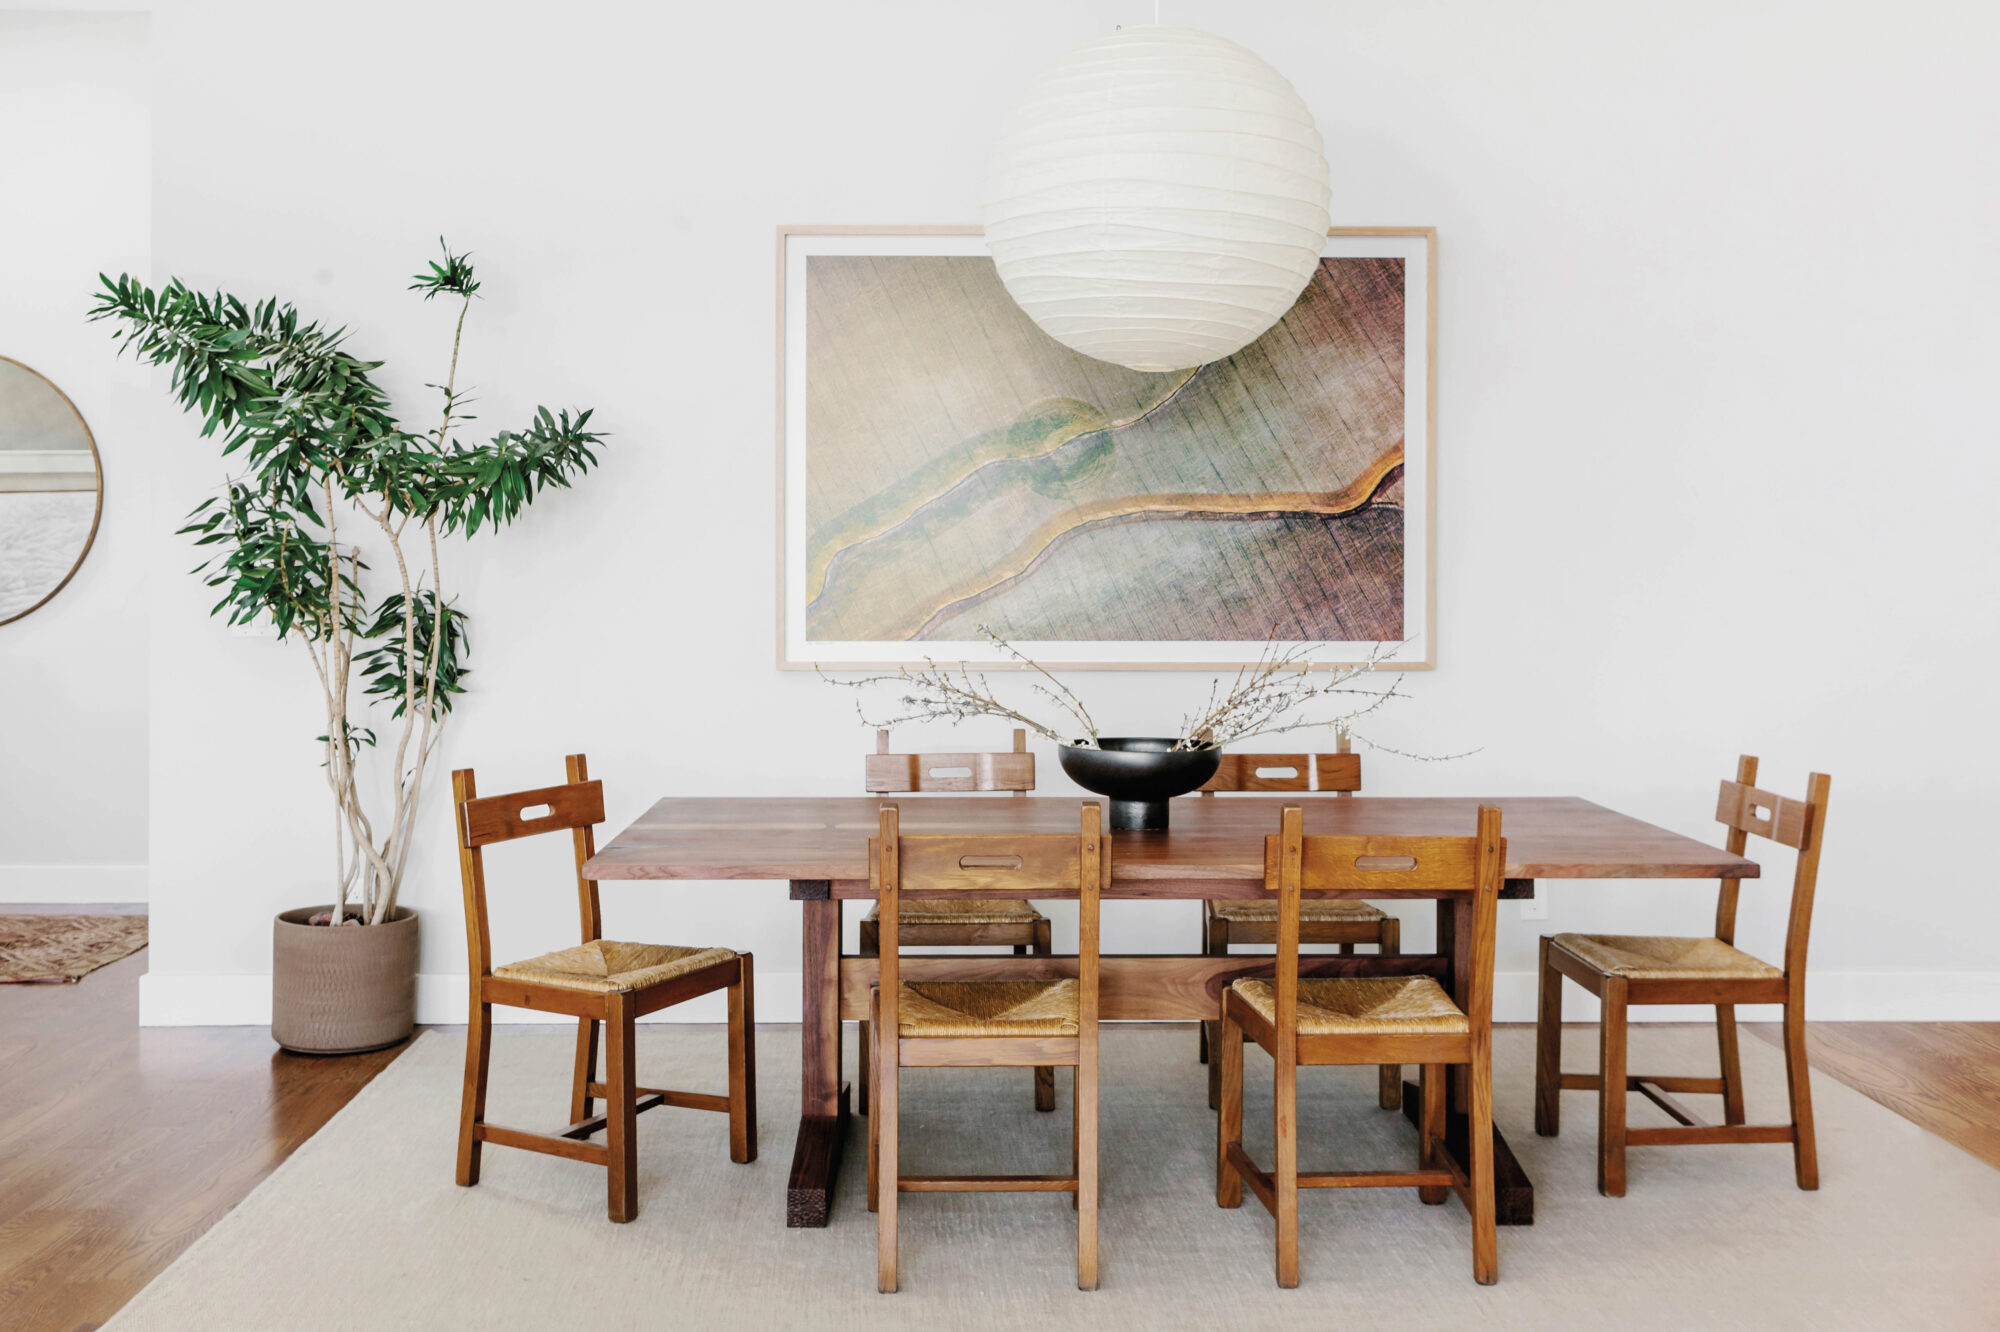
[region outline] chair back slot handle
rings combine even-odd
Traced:
[[[1017,855],[989,856],[968,855],[959,858],[958,864],[961,869],[996,869],[1019,870],[1023,864],[1022,858]]]
[[[524,822],[536,820],[548,817],[553,813],[552,807],[546,803],[522,807],[518,812],[517,817]]]
[[[1358,856],[1354,862],[1354,868],[1364,871],[1410,871],[1416,869],[1418,863],[1415,857],[1407,856]]]
[[[974,774],[970,766],[958,766],[952,767],[940,766],[928,768],[928,776],[933,779],[946,778],[969,778]]]

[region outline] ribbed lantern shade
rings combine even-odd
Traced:
[[[1289,82],[1255,55],[1227,40],[1191,29],[1155,26],[1123,29],[1081,44],[1040,72],[1006,122],[988,160],[983,227],[1001,279],[1020,307],[1055,340],[1090,356],[1147,372],[1187,368],[1229,356],[1268,330],[1296,302],[1322,252],[1329,218],[1328,168],[1314,120]]]

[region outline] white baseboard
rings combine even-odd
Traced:
[[[269,1026],[271,1010],[271,977],[267,974],[219,974],[189,975],[163,974],[149,971],[139,978],[139,1024],[143,1026]]]
[[[1822,1021],[2000,1021],[2000,972],[1815,972],[1808,985],[1808,1017]],[[146,1026],[265,1025],[271,1020],[269,975],[184,975],[149,973],[140,979],[140,1025]],[[455,1025],[466,1020],[469,992],[463,975],[425,974],[419,977],[418,1022]],[[756,979],[756,1017],[762,1023],[794,1023],[800,1020],[800,974],[760,971]],[[1536,1015],[1536,980],[1532,972],[1507,972],[1495,977],[1495,1020],[1505,1023],[1533,1022]],[[719,991],[640,1020],[713,1023],[725,1020],[725,995]],[[1632,1009],[1633,1021],[1709,1021],[1712,1008],[1660,1006]],[[1597,1002],[1575,985],[1565,985],[1565,1020],[1587,1022],[1597,1018]],[[540,1023],[548,1017],[524,1010],[496,1008],[496,1020],[505,1023]],[[1739,1021],[1777,1020],[1778,1007],[1739,1008]]]
[[[88,904],[142,904],[148,901],[148,867],[143,864],[121,865],[0,865],[0,903]]]

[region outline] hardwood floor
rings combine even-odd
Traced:
[[[0,1286],[0,1327],[9,1332],[76,1332],[97,1327],[251,1190],[400,1052],[318,1059],[278,1052],[264,1028],[138,1029],[137,980],[148,964],[143,950],[69,986],[0,986]],[[2000,1023],[1844,1023],[1811,1027],[1810,1052],[1815,1066],[2000,1169]],[[1776,1027],[1746,1024],[1763,1039],[1774,1040]]]
[[[2000,1169],[2000,1023],[1940,1023],[1846,1022],[1807,1024],[1808,1059],[1812,1066]],[[1772,1045],[1781,1045],[1781,1030],[1777,1023],[1743,1024]]]
[[[400,1051],[330,1059],[295,1056],[276,1050],[265,1027],[141,1029],[137,1026],[137,980],[148,966],[144,949],[69,985],[0,985],[0,1246],[0,1327],[12,1332],[95,1329],[250,1191]]]

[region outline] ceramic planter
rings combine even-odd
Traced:
[[[390,1046],[408,1038],[414,1029],[419,933],[416,913],[401,906],[381,925],[308,925],[309,918],[332,909],[326,905],[281,912],[274,921],[272,1036],[281,1047],[297,1053],[322,1054],[354,1053]]]

